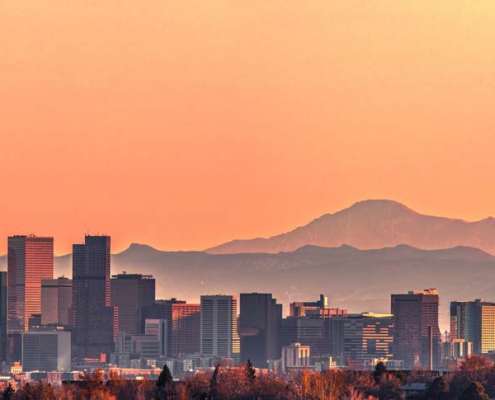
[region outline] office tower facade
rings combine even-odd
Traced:
[[[200,304],[193,304],[173,298],[166,300],[156,300],[154,306],[143,308],[143,315],[145,319],[161,319],[167,321],[167,347],[165,354],[169,357],[181,357],[185,355],[195,354],[199,353],[201,348],[200,341],[201,320],[200,315],[201,308]]]
[[[171,321],[171,357],[181,357],[194,354],[199,354],[201,349],[200,341],[201,321],[201,304],[179,303],[172,304]]]
[[[114,350],[114,341],[118,324],[118,317],[117,310],[110,306],[110,236],[85,236],[85,244],[77,244],[73,246],[73,348],[74,356],[80,358],[100,358],[102,354],[111,354]]]
[[[41,314],[41,281],[44,279],[53,279],[54,254],[53,251],[54,242],[52,237],[39,237],[33,235],[29,236],[13,236],[8,238],[8,333],[11,334],[23,332],[29,328],[29,318],[34,314]]]
[[[168,341],[168,337],[167,320],[159,319],[145,319],[145,335],[151,335],[155,337],[160,343],[160,357],[168,357],[168,350],[167,345]]]
[[[313,306],[319,302],[309,303],[292,303],[292,312],[297,315],[305,315],[303,316],[290,316],[282,320],[282,346],[288,346],[292,343],[299,343],[302,345],[311,347],[311,354],[316,357],[327,356],[331,354],[331,335],[329,322],[334,318],[347,315],[347,310],[335,308],[328,308],[328,305],[323,300],[320,304],[324,304],[326,308],[319,307],[321,305]],[[295,304],[306,305],[304,309],[299,306],[294,308]],[[293,311],[299,309],[299,311]]]
[[[423,291],[411,291],[406,294],[391,294],[391,312],[394,316],[395,325],[394,332],[394,339],[393,343],[394,359],[404,361],[405,368],[423,367],[424,368],[435,368],[439,365],[441,348],[441,335],[438,323],[439,295],[437,289],[427,289]]]
[[[31,331],[22,333],[22,365],[24,371],[43,371],[50,372],[54,371],[67,372],[71,371],[71,333],[67,331],[53,330],[55,331]]]
[[[305,346],[299,343],[294,343],[288,346],[283,346],[281,351],[282,355],[282,364],[281,366],[283,371],[287,371],[291,369],[297,369],[308,368],[310,364],[311,351],[310,346]]]
[[[118,331],[130,334],[139,334],[143,333],[142,325],[143,315],[143,308],[153,306],[155,302],[155,280],[151,275],[129,274],[124,273],[112,276],[111,283],[111,306],[118,308],[119,322]]]
[[[369,367],[375,359],[393,359],[393,345],[394,323],[393,315],[387,314],[361,313],[363,314],[350,314],[344,317],[339,317],[333,318],[329,321],[331,332],[330,336],[331,342],[330,349],[330,353],[339,365],[343,366],[350,363],[354,366],[361,367]]]
[[[280,342],[282,323],[282,305],[276,303],[276,299],[273,299],[271,294],[254,293],[240,294],[240,314],[238,324],[238,328],[240,339],[241,351],[240,362],[244,363],[250,360],[255,367],[262,368],[267,368],[269,360],[278,360],[281,356],[281,340]]]
[[[212,296],[201,296],[201,355],[208,357],[225,357],[239,361],[240,345],[237,326],[237,296],[215,295]]]
[[[7,272],[2,271],[0,274],[0,363],[7,360]]]
[[[473,353],[480,355],[495,351],[495,303],[488,302],[478,299],[474,301],[453,301],[450,305],[451,339],[463,339],[472,343]]]
[[[64,277],[58,277],[60,278],[42,280],[41,287],[41,325],[58,324],[68,326],[71,320],[72,296],[72,280]]]

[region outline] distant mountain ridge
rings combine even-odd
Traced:
[[[167,252],[158,250],[146,245],[133,244],[126,250],[112,256],[112,274],[123,272],[149,274],[155,276],[157,298],[175,297],[197,303],[202,294],[236,294],[250,292],[273,293],[287,313],[289,302],[316,299],[320,293],[328,295],[331,306],[345,308],[352,312],[372,311],[377,312],[390,312],[390,294],[432,287],[438,288],[441,300],[442,329],[448,328],[448,307],[451,300],[472,300],[478,298],[495,301],[495,257],[478,249],[460,246],[448,249],[422,250],[405,245],[369,250],[362,250],[346,245],[334,248],[325,248],[312,245],[306,245],[292,252],[277,253],[211,254],[203,252]],[[71,254],[55,258],[55,276],[71,276]],[[0,268],[6,270],[6,260],[4,255],[0,260]]]
[[[244,240],[235,240],[204,250],[212,254],[267,253],[290,252],[306,245],[312,245],[324,247],[338,247],[345,244],[361,249],[373,249],[406,244],[416,248],[427,249],[438,249],[462,246],[478,248],[491,254],[495,254],[495,219],[489,218],[474,222],[468,222],[458,219],[423,215],[397,202],[389,200],[366,200],[333,214],[326,214],[305,225],[288,232],[268,238],[260,238]]]

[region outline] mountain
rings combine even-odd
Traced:
[[[484,298],[495,301],[495,257],[477,249],[465,247],[435,250],[421,250],[405,245],[369,250],[362,250],[346,245],[334,248],[326,248],[310,245],[304,246],[294,251],[275,254],[264,253],[226,254],[210,254],[203,252],[163,252],[146,245],[133,244],[127,250],[112,256],[112,274],[123,272],[149,274],[155,276],[158,298],[174,297],[197,303],[201,294],[238,294],[242,292],[271,292],[283,305],[286,313],[290,302],[317,299],[320,293],[328,295],[331,306],[345,308],[352,312],[372,311],[379,312],[390,312],[390,294],[435,287],[439,289],[441,300],[441,322],[443,330],[448,328],[448,307],[451,300]],[[55,258],[55,275],[71,276],[71,255]],[[5,271],[5,258],[2,258],[3,265]]]
[[[203,252],[163,252],[148,246],[135,244],[123,252],[113,256],[113,273],[124,271],[151,274],[156,278],[157,296],[163,298],[175,297],[198,303],[200,294],[237,294],[243,292],[271,292],[283,305],[286,313],[290,302],[317,299],[320,293],[328,295],[331,306],[345,308],[352,312],[372,311],[379,312],[390,312],[390,294],[435,287],[439,289],[441,300],[441,325],[444,330],[448,328],[448,309],[450,300],[483,298],[495,301],[495,257],[477,249],[466,247],[435,250],[420,250],[406,245],[370,250],[362,250],[346,245],[335,248],[325,248],[314,246],[305,246],[294,251],[275,254],[262,253],[250,254],[210,254]]]
[[[273,253],[293,251],[305,245],[313,245],[325,247],[336,247],[346,244],[361,249],[369,249],[396,246],[400,244],[407,244],[414,247],[425,249],[451,248],[457,246],[466,246],[478,248],[491,254],[495,254],[495,219],[489,218],[475,222],[467,222],[462,220],[423,215],[412,210],[397,202],[386,200],[369,200],[356,203],[350,207],[334,214],[326,214],[295,230],[268,238],[260,238],[248,240],[236,240],[205,250],[209,253],[214,254],[253,253]]]

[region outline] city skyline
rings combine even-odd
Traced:
[[[341,2],[317,0],[309,4],[254,1],[244,5],[218,0],[214,8],[200,2],[164,4],[155,0],[145,5],[132,0],[87,3],[43,4],[10,0],[1,2],[0,35],[7,38],[0,63],[2,123],[0,129],[0,185],[16,195],[0,197],[0,237],[17,232],[41,232],[58,238],[57,254],[67,253],[83,232],[112,234],[115,250],[135,241],[170,250],[204,249],[235,238],[275,235],[363,198],[393,198],[425,213],[475,220],[495,214],[495,188],[487,183],[487,172],[495,169],[492,132],[495,125],[492,62],[495,8],[490,0],[481,0],[474,5],[460,0],[432,4],[428,1],[367,3],[360,1]]]

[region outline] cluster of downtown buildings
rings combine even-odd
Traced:
[[[449,368],[460,360],[472,354],[492,356],[495,349],[495,304],[479,300],[451,303],[451,333],[441,334],[439,327],[439,295],[435,289],[391,295],[391,314],[349,314],[345,309],[331,308],[323,294],[317,301],[291,302],[289,316],[284,318],[282,307],[271,294],[241,293],[239,297],[232,295],[203,295],[197,305],[174,299],[158,301],[155,297],[155,279],[151,276],[125,273],[111,276],[110,267],[110,236],[85,236],[85,243],[73,246],[73,278],[54,278],[53,237],[13,236],[8,238],[8,272],[0,272],[0,360],[13,373],[36,371],[64,373],[94,367],[112,367],[133,371],[151,369],[167,364],[175,376],[202,368],[209,368],[220,363],[233,366],[250,360],[255,367],[283,371],[301,368],[371,368],[379,361],[385,362],[389,368],[409,369],[419,367],[433,369]]]

